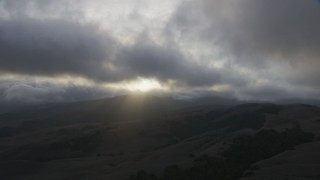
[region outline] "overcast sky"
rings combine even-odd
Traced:
[[[273,100],[291,98],[306,98],[315,99],[320,97],[320,6],[319,0],[150,0],[0,0],[0,102],[43,102],[70,101],[97,98],[138,91],[149,91],[179,94],[211,94],[238,98],[244,100]]]

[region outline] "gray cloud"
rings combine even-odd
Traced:
[[[45,75],[59,75],[63,74],[82,75],[94,79],[106,79],[107,70],[103,66],[110,56],[112,52],[111,50],[115,44],[113,40],[98,30],[97,26],[82,25],[78,23],[59,20],[45,20],[23,19],[11,19],[9,20],[0,20],[0,71],[5,72],[24,74]]]
[[[58,18],[62,18],[64,17],[70,19],[80,18],[84,18],[83,12],[81,8],[84,4],[85,0],[80,0],[76,1],[70,0],[0,0],[0,7],[1,11],[0,15],[2,15],[10,18],[27,17],[32,17],[38,19],[45,17]]]
[[[135,76],[146,77],[152,77],[164,82],[168,82],[171,80],[177,81],[180,85],[189,86],[206,86],[219,83],[221,82],[221,79],[219,71],[214,69],[210,69],[189,59],[181,52],[179,48],[172,45],[168,45],[167,47],[158,45],[148,40],[144,40],[143,42],[137,41],[137,43],[131,46],[126,47],[119,53],[117,65],[123,68],[123,71],[129,72]]]
[[[83,0],[75,2],[70,0],[55,1],[51,0],[0,0],[0,75],[11,74],[52,77],[64,75],[80,76],[98,83],[113,83],[134,80],[140,77],[145,78],[153,78],[174,89],[184,90],[188,91],[199,88],[203,92],[208,92],[213,85],[230,87],[218,93],[242,98],[257,99],[272,99],[288,96],[300,96],[317,91],[320,87],[319,74],[320,62],[320,22],[320,6],[317,0],[285,0],[281,1],[273,0],[215,0],[183,1],[173,14],[171,18],[164,27],[156,23],[146,25],[150,20],[141,23],[142,19],[149,19],[138,9],[132,9],[132,13],[128,13],[127,21],[131,24],[107,24],[114,21],[109,21],[95,17],[93,13],[88,15],[90,7],[88,1]],[[12,101],[23,99],[27,101],[43,101],[48,96],[58,99],[78,98],[78,93],[82,95],[84,87],[75,85],[66,87],[62,87],[57,85],[41,86],[28,83],[18,83],[0,91],[4,99]],[[124,32],[131,32],[127,34],[118,33],[119,27],[124,28]],[[143,16],[143,18],[133,18],[133,13]],[[146,33],[137,32],[142,28]],[[97,85],[97,92],[102,91]],[[93,87],[89,92],[96,92]],[[96,3],[104,4],[102,0]],[[142,2],[139,7],[143,6]]]
[[[319,57],[320,38],[319,34],[320,30],[320,25],[319,21],[320,15],[320,9],[319,2],[315,0],[308,0],[304,1],[298,0],[286,0],[282,1],[272,0],[244,0],[240,1],[230,0],[202,0],[198,2],[188,1],[180,6],[172,20],[174,25],[182,31],[192,31],[205,40],[212,42],[221,48],[236,56],[254,57],[262,59],[270,55],[281,56],[277,59],[286,59],[300,57],[304,55],[310,59]],[[250,61],[255,60],[251,58]]]
[[[18,103],[27,104],[54,102],[69,102],[82,100],[95,99],[115,95],[116,92],[111,91],[97,86],[90,86],[78,85],[70,82],[66,84],[62,84],[46,81],[42,82],[38,82],[33,80],[13,80],[8,81],[2,80],[0,82],[0,101],[10,104]]]
[[[146,39],[131,46],[123,46],[93,25],[82,25],[78,23],[58,20],[15,19],[8,21],[4,20],[0,21],[1,30],[0,31],[0,70],[4,73],[9,73],[50,76],[65,75],[63,74],[81,76],[97,81],[111,82],[134,79],[137,77],[149,77],[156,78],[163,81],[174,80],[179,81],[184,84],[205,85],[215,83],[219,81],[219,74],[196,64],[184,57],[178,48],[172,49],[158,45]],[[116,53],[117,57],[113,57]]]
[[[229,71],[245,71],[244,78],[252,82],[247,86],[248,92],[258,91],[264,94],[272,94],[276,97],[284,95],[287,90],[301,91],[300,94],[307,94],[302,89],[308,89],[319,90],[320,84],[317,79],[320,75],[318,70],[320,67],[320,36],[318,35],[320,31],[320,5],[318,1],[314,0],[300,1],[302,0],[286,0],[282,1],[272,0],[245,0],[241,1],[231,0],[203,0],[199,1],[185,1],[177,10],[167,27],[166,32],[169,32],[170,38],[178,37],[178,40],[182,40],[191,42],[203,42],[213,49],[219,49],[219,57],[227,57],[228,63],[235,67],[240,67]],[[283,89],[281,92],[273,89]],[[293,93],[295,97],[300,93]],[[247,92],[242,95],[246,96]]]

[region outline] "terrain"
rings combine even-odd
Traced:
[[[320,131],[320,107],[302,104],[289,104],[283,105],[260,103],[246,103],[214,97],[195,100],[177,100],[168,96],[128,95],[113,98],[80,102],[40,105],[27,107],[7,113],[0,114],[0,179],[5,180],[54,180],[58,179],[69,180],[101,180],[165,180],[240,179],[244,180],[265,179],[293,180],[312,179],[320,179],[320,143],[319,139]]]

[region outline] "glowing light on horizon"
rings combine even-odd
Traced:
[[[110,84],[109,84],[104,87],[109,88],[116,90],[121,90],[125,92],[140,92],[145,93],[153,91],[168,91],[169,89],[169,88],[165,86],[155,79],[139,78],[138,79],[131,81],[125,81],[120,83]]]
[[[159,82],[153,79],[143,79],[141,78],[136,81],[130,82],[125,85],[126,88],[130,91],[147,92],[155,90],[161,90],[165,89]]]

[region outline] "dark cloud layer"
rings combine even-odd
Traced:
[[[93,87],[75,84],[70,82],[66,84],[57,84],[53,82],[39,82],[32,80],[14,80],[6,81],[2,80],[0,83],[0,102],[27,104],[54,102],[71,102],[75,101],[101,98],[109,96],[115,95],[116,92],[111,91],[107,91],[101,87]]]
[[[111,54],[115,42],[105,34],[100,33],[97,26],[91,25],[82,25],[78,23],[59,20],[38,20],[24,18],[20,19],[0,20],[0,71],[14,73],[41,75],[59,75],[63,74],[80,75],[95,79],[107,79],[105,69],[102,67]]]
[[[320,74],[318,70],[320,67],[320,6],[319,1],[313,0],[285,0],[281,1],[273,0],[202,0],[200,1],[185,1],[177,10],[172,18],[166,31],[172,32],[171,37],[178,34],[180,39],[186,39],[195,42],[201,42],[220,50],[220,56],[229,58],[228,62],[235,67],[240,67],[250,72],[250,76],[244,78],[250,81],[254,80],[252,86],[248,86],[245,92],[241,92],[244,96],[261,97],[265,94],[275,98],[285,95],[287,91],[297,91],[288,95],[295,96],[301,94],[313,96],[310,93],[319,91],[320,85],[318,78]],[[261,84],[261,80],[266,81],[271,81],[267,84]],[[301,89],[306,89],[311,90],[307,92]]]
[[[261,58],[268,56],[277,57],[287,59],[298,59],[304,58],[313,60],[319,57],[320,47],[320,25],[319,21],[320,17],[320,6],[316,0],[308,0],[304,1],[298,0],[285,0],[281,1],[273,0],[246,0],[235,3],[230,0],[226,0],[220,8],[224,10],[230,10],[231,17],[228,18],[220,14],[219,20],[221,32],[217,32],[218,36],[222,34],[220,42],[222,42],[231,49],[233,54],[237,55],[257,55],[253,57]],[[215,20],[217,14],[208,9],[207,14]],[[215,1],[206,1],[206,7],[215,7]],[[215,25],[211,28],[215,33]],[[231,6],[228,9],[224,6]]]
[[[175,25],[182,31],[192,31],[204,40],[208,40],[214,43],[221,48],[236,56],[244,56],[255,55],[263,59],[267,56],[275,55],[286,59],[300,57],[300,55],[304,55],[309,58],[314,58],[319,57],[320,38],[319,34],[320,30],[320,25],[319,21],[320,15],[320,6],[318,1],[314,0],[308,0],[304,1],[298,0],[285,0],[281,1],[273,0],[244,0],[240,1],[230,0],[202,0],[198,2],[190,1],[183,3],[177,11],[173,19]],[[251,57],[248,61],[255,61]]]
[[[119,54],[117,65],[126,69],[123,71],[125,71],[140,77],[152,77],[164,82],[169,82],[170,80],[177,81],[180,85],[203,86],[220,83],[220,74],[216,71],[212,69],[209,69],[187,59],[180,51],[177,47],[164,47],[150,43],[143,42],[143,43],[138,42],[132,46],[127,47],[122,50]]]
[[[90,24],[83,25],[79,23],[60,20],[39,20],[20,18],[0,21],[1,30],[0,31],[0,70],[4,73],[10,73],[48,76],[69,75],[82,76],[95,81],[102,82],[110,82],[130,80],[140,77],[144,77],[155,78],[165,82],[171,80],[177,81],[182,84],[189,85],[206,85],[215,83],[219,81],[219,74],[211,71],[186,59],[179,49],[173,49],[158,45],[151,41],[146,39],[131,46],[121,45],[105,32],[99,31],[98,25]]]
[[[161,34],[157,34],[146,27],[131,28],[144,30],[133,35],[126,34],[116,35],[116,29],[121,23],[119,18],[119,24],[110,24],[104,19],[89,22],[83,8],[90,8],[83,5],[85,0],[78,1],[64,0],[55,1],[49,0],[30,0],[26,1],[18,0],[0,0],[0,75],[15,74],[39,77],[59,77],[66,75],[76,77],[80,76],[97,84],[122,82],[134,80],[138,78],[152,78],[173,89],[189,91],[199,88],[208,93],[212,87],[225,87],[212,92],[250,99],[277,99],[282,97],[293,96],[315,97],[320,87],[319,77],[320,59],[320,7],[318,0],[218,0],[183,1],[176,9],[164,27],[153,25]],[[24,94],[31,98],[30,101],[49,100],[45,98],[51,96],[45,89],[54,85],[49,84],[40,87],[24,83],[16,83],[1,91],[3,99],[11,100],[22,99]],[[63,89],[68,89],[68,96],[76,95],[83,88],[78,85],[65,87],[58,85]],[[143,26],[139,18],[135,19],[128,17],[132,22],[126,27],[130,30],[130,25]],[[96,87],[97,91],[92,90],[93,94],[100,95],[100,87]],[[137,9],[132,9],[138,14],[144,14]],[[62,94],[66,91],[56,91],[56,94]],[[86,93],[85,97],[94,97]],[[66,94],[61,99],[68,99]],[[148,37],[148,32],[154,37]],[[203,51],[210,52],[203,55]],[[120,40],[129,39],[128,42]],[[103,11],[95,13],[106,13]]]

